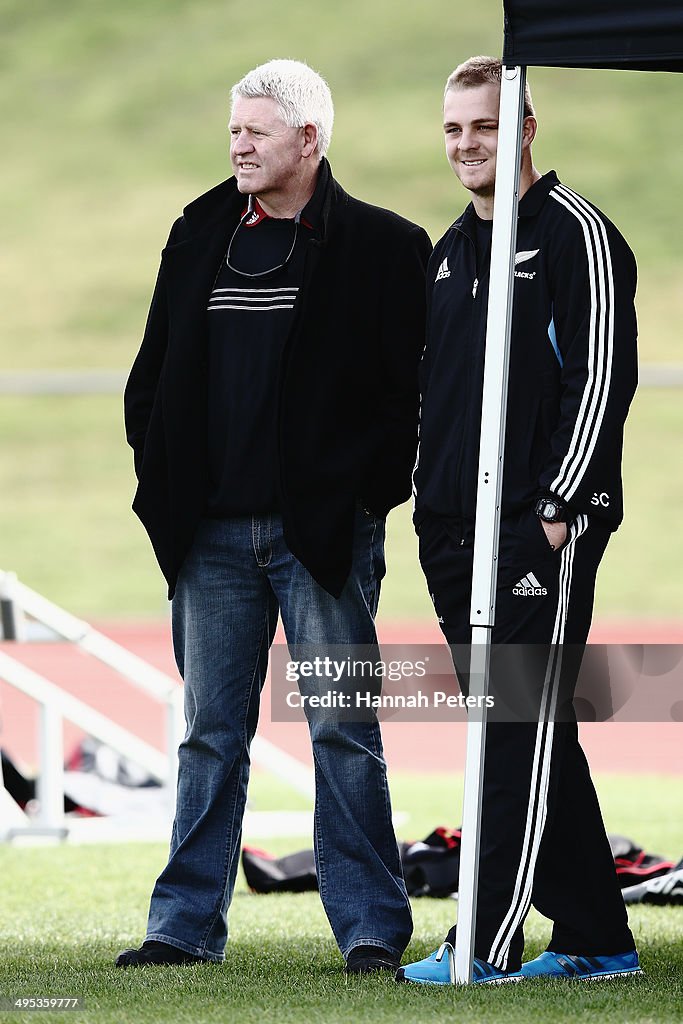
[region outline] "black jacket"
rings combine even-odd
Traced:
[[[560,183],[552,171],[535,183],[520,200],[519,211],[503,488],[503,516],[529,506],[539,494],[553,493],[565,501],[573,513],[592,513],[615,530],[623,516],[621,462],[624,421],[637,383],[636,322],[633,304],[637,272],[633,255],[620,233],[595,207]],[[476,216],[471,204],[435,247],[428,269],[428,338],[421,369],[422,401],[419,462],[415,475],[417,527],[428,512],[472,520],[475,512],[489,273],[489,260],[477,268],[474,236]]]
[[[353,199],[334,181],[325,160],[320,172],[327,178],[323,203],[321,239],[309,241],[304,276],[280,367],[278,419],[280,482],[285,537],[289,547],[322,586],[338,597],[350,570],[354,504],[359,499],[381,517],[408,497],[417,441],[418,363],[424,345],[425,269],[432,246],[424,230],[393,213]],[[179,571],[207,505],[207,305],[220,263],[245,202],[232,177],[191,203],[173,226],[162,260],[142,343],[125,390],[126,433],[134,452],[138,486],[132,507],[146,527],[172,597]]]

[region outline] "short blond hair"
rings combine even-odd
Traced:
[[[500,59],[487,56],[475,56],[462,63],[450,74],[445,87],[444,96],[451,90],[473,88],[491,83],[500,87],[502,76],[502,63]],[[529,87],[526,82],[524,97],[524,117],[535,116],[535,112]]]

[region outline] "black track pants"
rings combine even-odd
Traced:
[[[501,524],[496,620],[492,638],[494,648],[491,671],[499,683],[516,651],[535,651],[528,672],[533,676],[524,701],[527,708],[530,694],[535,713],[522,722],[489,721],[487,728],[475,955],[501,969],[515,970],[520,966],[523,948],[523,922],[531,904],[554,922],[549,950],[580,955],[607,955],[631,951],[634,945],[596,795],[574,721],[553,721],[555,701],[571,694],[591,620],[596,575],[610,532],[581,515],[570,525],[566,543],[558,553],[551,549],[536,514],[529,510]],[[450,645],[469,645],[472,559],[472,527],[430,516],[420,525],[420,559],[443,632]],[[468,689],[457,646],[454,658],[463,689]]]

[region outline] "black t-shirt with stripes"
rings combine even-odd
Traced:
[[[297,227],[294,220],[273,219],[264,215],[257,203],[255,215],[246,219],[233,237],[229,250],[230,267],[224,257],[209,301],[208,310],[209,397],[208,408],[209,489],[207,513],[212,518],[276,511],[279,507],[277,441],[277,396],[280,356],[293,320],[294,305],[302,282],[306,247],[313,232],[307,206]],[[260,277],[247,277],[271,268],[278,268]]]

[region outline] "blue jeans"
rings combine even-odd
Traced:
[[[172,609],[175,656],[185,684],[186,735],[179,749],[177,805],[168,864],[157,880],[151,899],[147,936],[216,962],[223,960],[227,934],[227,914],[237,874],[250,763],[249,747],[257,726],[260,697],[279,611],[289,644],[375,644],[374,620],[384,568],[384,523],[359,509],[356,514],[352,571],[339,600],[320,587],[284,543],[281,517],[272,515],[203,521],[180,573]],[[364,722],[335,721],[333,715],[308,713],[316,780],[314,841],[321,898],[339,948],[345,957],[356,945],[373,944],[400,956],[411,937],[412,919],[395,840],[379,725],[373,716]]]

